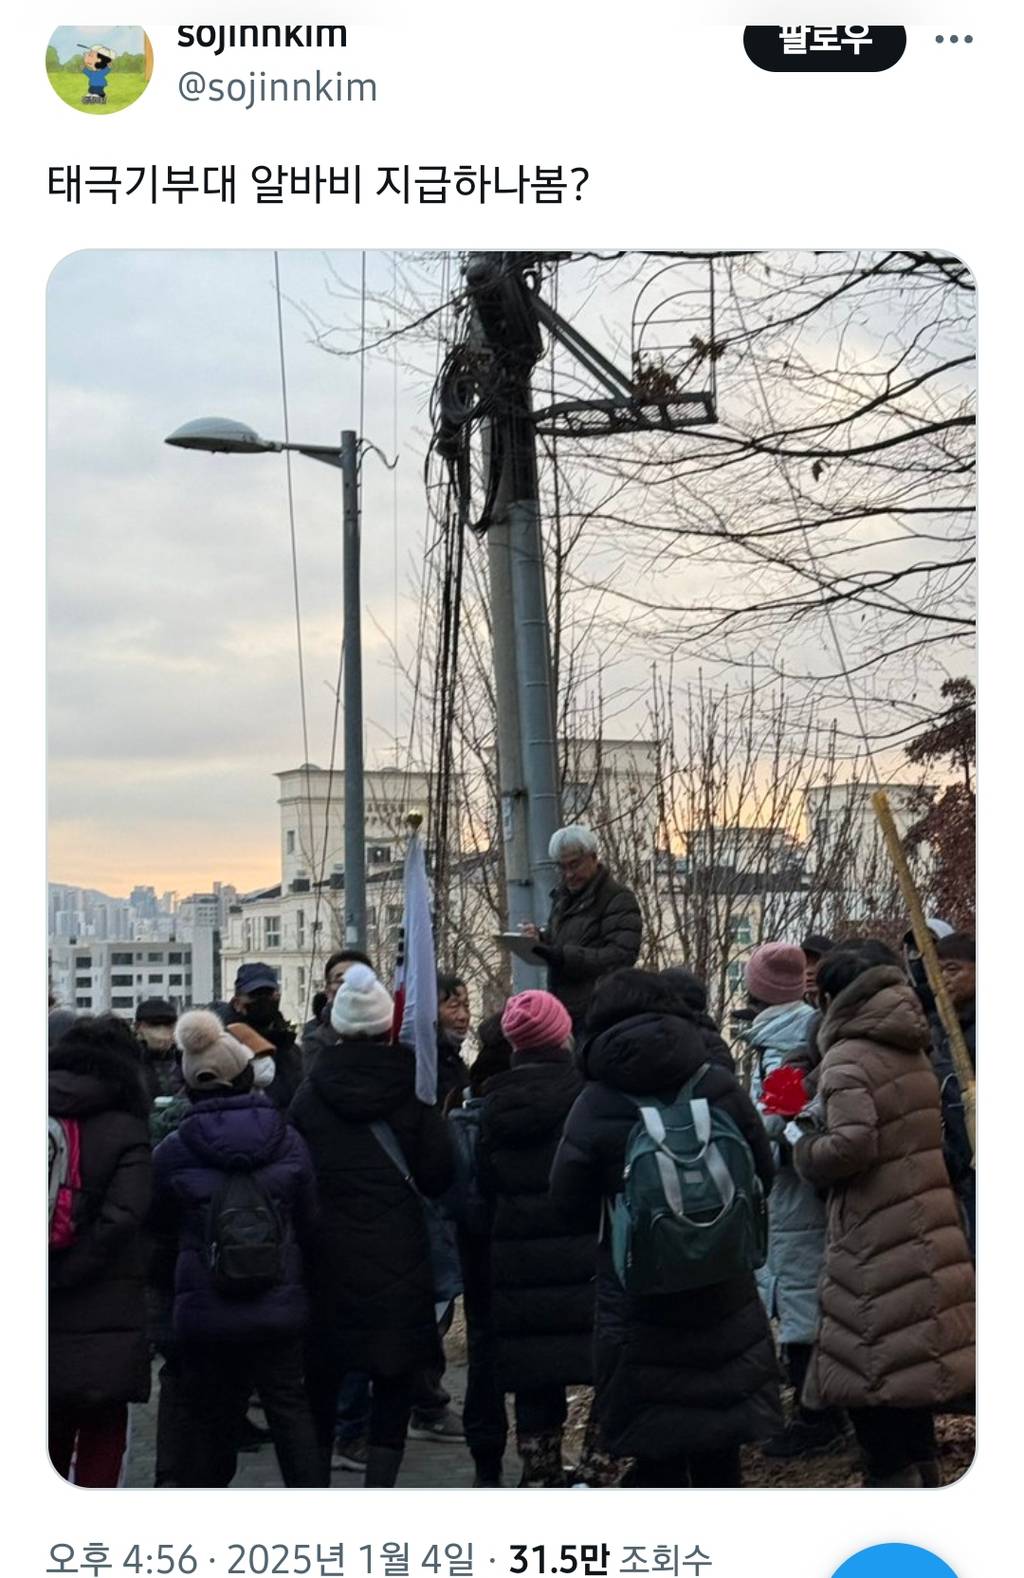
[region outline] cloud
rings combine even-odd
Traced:
[[[169,449],[163,438],[184,421],[211,412],[237,416],[273,437],[283,432],[272,255],[242,252],[73,253],[53,271],[48,299],[48,719],[53,877],[72,877],[64,864],[87,838],[91,884],[104,886],[102,848],[121,870],[126,847],[167,863],[219,838],[224,862],[207,873],[229,879],[238,848],[249,866],[269,861],[256,880],[271,878],[277,857],[276,771],[299,762],[303,754],[285,463],[282,456],[226,457]],[[341,490],[338,472],[296,456],[293,477],[311,757],[327,759],[334,716],[341,600]],[[391,629],[395,567],[391,476],[372,461],[364,478],[365,687],[370,745],[383,738],[371,720],[392,717],[392,674],[386,645],[374,622]],[[325,443],[358,419],[357,369],[310,346],[304,323],[289,313],[286,337],[292,434]],[[424,516],[419,454],[409,446],[401,474],[400,574],[415,555]],[[306,297],[321,292],[325,266],[317,254],[283,254],[284,286]],[[367,431],[389,436],[391,390],[367,403]]]

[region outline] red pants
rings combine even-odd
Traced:
[[[127,1438],[128,1409],[126,1404],[106,1404],[88,1408],[67,1404],[51,1406],[49,1414],[49,1455],[56,1470],[64,1478],[70,1480],[74,1461],[74,1484],[95,1488],[116,1488],[119,1482]]]

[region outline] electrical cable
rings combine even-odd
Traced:
[[[303,750],[303,765],[306,787],[307,821],[310,837],[313,831],[313,820],[310,772],[308,720],[304,667],[304,656],[292,471],[292,453],[290,449],[290,429],[280,276],[279,255],[277,249],[273,252],[280,374],[285,448],[285,461],[296,636]]]
[[[339,659],[334,695],[334,705],[324,813],[323,834],[318,875],[316,881],[316,895],[304,1018],[308,1018],[308,1012],[313,993],[313,980],[318,949],[320,918],[330,830],[330,814],[336,768],[338,733],[344,671],[344,620],[339,640]],[[366,365],[366,250],[361,252],[360,319],[360,341],[359,430],[361,439],[365,410]],[[357,509],[361,510],[361,466],[358,466],[356,487]]]

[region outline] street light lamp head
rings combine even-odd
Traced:
[[[272,441],[263,439],[247,424],[220,417],[208,417],[186,423],[166,438],[165,443],[176,447],[223,453],[259,453],[276,451],[280,446]]]

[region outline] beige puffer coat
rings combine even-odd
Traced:
[[[799,1139],[793,1156],[798,1172],[811,1183],[829,1190],[826,1254],[820,1292],[822,1320],[804,1398],[809,1405],[920,1407],[945,1403],[968,1394],[974,1386],[974,1274],[943,1156],[939,1089],[926,1052],[930,1033],[916,996],[898,969],[883,965],[866,971],[832,1001],[818,1035],[823,1054],[819,1087],[826,1109],[826,1129]]]

